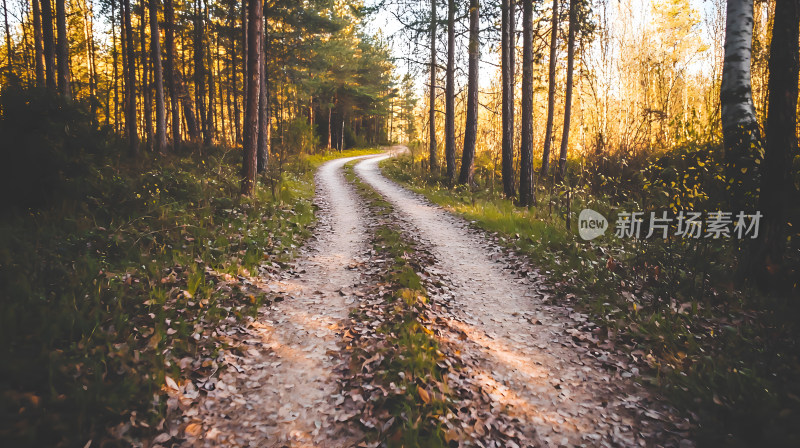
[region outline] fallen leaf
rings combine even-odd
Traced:
[[[185,429],[185,434],[188,436],[195,437],[195,438],[199,436],[202,431],[202,425],[198,423],[190,423]]]
[[[165,376],[165,382],[167,387],[176,391],[180,390],[178,385],[177,384],[171,377],[167,376]]]
[[[429,404],[431,400],[429,393],[423,388],[419,386],[418,386],[417,390],[420,397],[426,404]]]

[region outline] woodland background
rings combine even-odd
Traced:
[[[2,218],[0,222],[1,347],[2,366],[2,436],[19,445],[71,445],[148,436],[164,420],[164,378],[210,374],[219,344],[211,335],[216,324],[250,314],[267,299],[225,279],[249,276],[265,264],[278,270],[311,232],[314,167],[345,149],[405,143],[412,154],[384,165],[386,174],[464,216],[537,264],[552,286],[555,300],[590,313],[600,326],[587,338],[619,347],[647,372],[645,381],[664,392],[697,423],[697,438],[710,445],[796,442],[800,403],[797,329],[800,258],[800,159],[797,148],[798,2],[729,0],[411,1],[306,0],[188,1],[3,0],[3,44],[0,48],[0,126]],[[589,243],[576,238],[576,213],[586,206],[611,217],[618,211],[763,211],[762,236],[754,241],[697,239],[623,240],[609,236]],[[177,362],[190,352],[202,361],[188,371]],[[396,23],[391,34],[374,28],[387,17]]]

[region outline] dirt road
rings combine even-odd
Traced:
[[[654,409],[648,404],[651,400],[643,388],[620,376],[621,372],[607,370],[594,358],[574,349],[566,331],[573,323],[568,310],[543,303],[536,289],[537,280],[517,278],[505,269],[497,247],[491,247],[483,237],[468,227],[467,223],[382,176],[378,166],[383,157],[362,160],[355,168],[357,174],[392,203],[402,218],[406,220],[421,241],[436,257],[439,276],[451,285],[433,298],[447,304],[452,316],[451,326],[467,336],[462,353],[474,358],[478,367],[472,374],[481,378],[488,393],[496,394],[500,401],[511,406],[512,414],[520,418],[523,425],[531,425],[550,446],[601,446],[607,444],[618,446],[643,446],[665,438],[662,427],[663,409]]]
[[[367,157],[355,166],[356,174],[393,204],[402,227],[434,255],[436,262],[433,273],[444,285],[428,294],[446,310],[448,334],[441,335],[466,359],[468,377],[519,421],[521,432],[538,436],[550,446],[678,446],[681,441],[665,431],[673,417],[670,410],[633,381],[637,373],[608,368],[614,360],[604,362],[571,342],[569,330],[585,316],[542,300],[539,277],[519,278],[506,268],[503,252],[462,220],[383,177],[377,164],[389,156]],[[342,166],[355,158],[334,160],[322,166],[317,175],[317,200],[320,210],[315,236],[291,270],[272,278],[265,273],[261,286],[283,299],[261,310],[258,317],[225,335],[233,348],[224,352],[225,372],[202,385],[207,393],[200,394],[189,381],[177,395],[182,405],[181,430],[186,446],[335,447],[355,446],[364,436],[353,426],[336,421],[343,414],[336,404],[344,401],[337,388],[335,368],[339,355],[342,323],[355,303],[344,291],[363,281],[358,269],[368,240],[367,212],[343,174]]]
[[[361,438],[357,429],[335,421],[337,393],[334,371],[341,320],[347,317],[352,301],[338,292],[356,283],[360,275],[352,266],[366,241],[362,209],[352,188],[344,179],[342,166],[353,158],[344,158],[325,163],[316,175],[317,194],[315,202],[320,208],[314,239],[292,269],[281,278],[266,282],[260,287],[274,291],[282,300],[263,310],[256,319],[229,336],[236,349],[225,353],[226,370],[199,404],[185,413],[200,426],[186,426],[187,446],[248,446],[269,447],[354,446]]]

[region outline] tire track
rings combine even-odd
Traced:
[[[228,366],[218,378],[211,378],[203,386],[208,393],[200,395],[190,382],[180,389],[179,400],[197,400],[183,412],[184,446],[275,447],[337,447],[356,446],[364,437],[358,429],[337,420],[339,393],[334,370],[337,364],[342,324],[352,306],[352,298],[345,297],[340,290],[357,284],[361,274],[354,268],[367,243],[364,210],[351,186],[345,181],[342,168],[347,162],[367,156],[332,160],[322,165],[317,172],[315,203],[320,209],[313,239],[291,269],[270,280],[265,272],[255,286],[271,291],[277,302],[260,310],[257,318],[248,324],[239,326],[224,337],[232,348],[223,353],[223,363]]]
[[[396,210],[436,257],[438,274],[450,282],[437,294],[429,291],[441,304],[447,304],[452,316],[450,327],[454,329],[453,342],[463,344],[465,355],[475,358],[473,376],[480,379],[485,391],[509,407],[511,415],[520,419],[524,432],[538,432],[544,441],[552,446],[677,446],[677,439],[665,429],[663,419],[671,418],[667,407],[660,404],[640,386],[621,377],[620,372],[607,370],[594,358],[574,349],[565,331],[573,326],[568,312],[561,307],[546,305],[529,280],[516,278],[489,256],[498,249],[489,247],[484,238],[469,229],[466,222],[382,176],[377,164],[389,155],[361,161],[355,168],[357,174],[394,205]]]

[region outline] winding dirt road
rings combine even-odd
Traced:
[[[518,278],[508,269],[501,250],[456,217],[383,177],[377,164],[389,156],[367,157],[355,166],[355,173],[393,204],[401,226],[435,256],[437,263],[428,273],[442,280],[443,287],[428,293],[434,301],[444,307],[452,334],[440,335],[457,348],[467,362],[467,376],[519,421],[521,431],[551,446],[678,446],[665,421],[674,419],[669,409],[628,378],[633,374],[605,369],[600,361],[574,346],[568,333],[575,319],[586,319],[560,306],[546,304],[538,289],[540,278]],[[336,447],[356,446],[364,436],[354,427],[338,421],[343,411],[336,406],[342,402],[335,375],[342,324],[354,302],[343,290],[357,286],[361,277],[359,256],[367,247],[366,211],[359,203],[358,197],[344,177],[342,166],[358,157],[329,161],[317,171],[317,203],[321,210],[314,238],[292,269],[277,275],[262,271],[255,284],[284,299],[262,309],[256,318],[223,335],[232,348],[223,353],[224,373],[197,385],[207,392],[202,395],[190,381],[172,398],[180,402],[181,421],[171,425],[170,434],[176,437],[182,432],[185,446]]]
[[[320,209],[314,240],[295,264],[292,271],[272,280],[262,277],[264,284],[258,286],[278,294],[283,300],[263,309],[255,320],[229,336],[236,349],[225,353],[226,370],[200,403],[183,413],[201,426],[186,426],[187,446],[315,447],[354,447],[362,438],[357,428],[336,422],[338,389],[334,373],[342,320],[347,317],[352,301],[339,292],[357,283],[361,273],[352,269],[366,242],[367,233],[363,226],[363,211],[352,188],[345,180],[341,166],[357,157],[329,161],[320,168],[316,177],[317,192],[315,202]],[[187,393],[191,398],[195,393],[189,389]]]
[[[500,402],[510,406],[512,415],[519,418],[529,432],[537,432],[543,440],[552,446],[646,446],[665,439],[661,420],[665,409],[652,409],[647,392],[633,382],[622,378],[619,372],[608,371],[597,360],[574,349],[565,330],[571,326],[569,312],[560,307],[544,304],[536,290],[536,280],[516,278],[497,261],[499,248],[489,246],[483,237],[469,228],[466,222],[382,176],[377,164],[389,156],[363,160],[354,167],[357,174],[390,202],[416,235],[437,259],[437,274],[451,285],[438,293],[429,290],[435,300],[448,305],[452,318],[450,325],[461,334],[462,353],[473,358],[478,368],[471,373],[484,384],[484,389]]]

